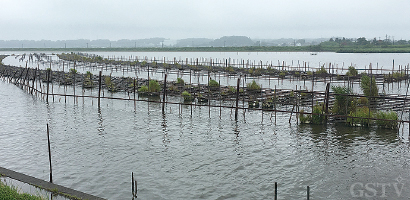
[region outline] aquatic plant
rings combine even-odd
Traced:
[[[314,124],[323,124],[325,120],[325,115],[323,115],[323,104],[321,103],[322,104],[318,104],[313,107],[313,113],[312,111],[313,115],[311,117],[311,123]]]
[[[229,67],[226,67],[225,71],[228,72],[235,72],[234,68],[231,66],[227,66]]]
[[[358,100],[358,103],[362,105],[367,105],[368,103],[368,98],[364,97],[360,97]]]
[[[92,75],[93,74],[89,71],[87,71],[83,82],[83,87],[86,88],[92,88],[93,86],[94,85],[92,79],[91,81]]]
[[[371,120],[365,118],[370,118],[372,117],[372,113],[367,106],[363,106],[365,107],[360,107],[350,113],[349,114],[347,120],[348,123],[353,126],[361,125],[362,126],[369,126],[371,122]],[[358,118],[353,118],[353,117],[357,117]]]
[[[151,92],[159,92],[161,89],[160,84],[155,80],[150,80],[149,82],[148,91]]]
[[[114,84],[111,80],[111,77],[110,76],[106,76],[105,79],[105,84],[109,91],[114,92],[116,91],[116,88]]]
[[[218,87],[219,87],[219,83],[215,80],[211,79],[209,82],[209,86],[211,87],[215,87],[213,88]]]
[[[376,120],[376,123],[378,127],[383,128],[394,129],[398,129],[398,124],[397,119],[398,121],[398,116],[396,112],[394,111],[389,111],[383,112],[385,111],[380,111],[375,113],[375,118],[380,119],[384,119],[382,120]],[[392,121],[387,121],[389,120],[394,120]]]
[[[72,74],[77,74],[77,70],[73,68],[72,68],[68,71]]]
[[[349,66],[348,71],[347,73],[346,71],[346,76],[357,76],[358,74],[358,72],[355,67],[351,66]]]
[[[148,86],[144,85],[145,86],[141,86],[140,89],[137,90],[140,92],[148,92]]]
[[[311,118],[310,115],[305,115],[305,113],[303,109],[300,110],[299,119],[302,124],[310,123]]]
[[[334,93],[335,99],[334,105],[332,109],[332,112],[339,115],[346,115],[353,111],[355,111],[356,107],[355,98],[351,96],[347,96],[352,94],[352,90],[350,88],[343,86],[332,86],[331,88]]]
[[[237,91],[235,87],[231,86],[228,86],[228,89],[229,93],[236,93],[236,91]]]
[[[315,72],[318,74],[327,74],[328,73],[324,66],[324,64],[320,69]]]
[[[186,91],[185,91],[181,93],[182,97],[183,95],[184,101],[190,101],[194,100],[194,97],[191,95],[192,94]]]
[[[361,80],[360,86],[365,96],[378,96],[378,89],[375,78],[372,78],[368,76],[365,74],[363,74]]]
[[[253,80],[252,83],[248,83],[247,85],[247,89],[251,91],[256,91],[261,90],[261,89],[260,85],[257,84],[255,80]]]
[[[286,76],[286,72],[285,71],[281,71],[279,74],[280,78],[281,76],[282,78]]]
[[[184,85],[184,80],[181,78],[177,78],[176,84],[179,85]]]

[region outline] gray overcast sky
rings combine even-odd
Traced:
[[[27,39],[33,40],[98,39],[141,39],[155,37],[162,37],[174,39],[207,37],[216,39],[225,36],[247,36],[253,39],[303,38],[314,38],[340,36],[350,38],[365,37],[369,39],[376,37],[385,38],[385,35],[394,36],[395,40],[403,39],[410,40],[410,0],[404,0],[142,0],[1,0],[0,15],[0,40]]]

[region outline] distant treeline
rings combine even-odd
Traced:
[[[214,40],[203,38],[195,38],[179,40],[177,43],[172,45],[168,44],[164,45],[164,38],[156,38],[136,40],[120,40],[116,41],[104,40],[65,40],[53,41],[43,40],[39,41],[23,40],[0,41],[0,51],[14,50],[15,51],[63,51],[67,52],[74,51],[169,51],[216,52],[224,51],[239,52],[310,52],[327,52],[350,53],[410,53],[410,41],[402,40],[393,41],[388,38],[381,40],[376,38],[369,40],[363,37],[355,39],[343,38],[332,38],[319,42],[321,39],[305,41],[307,40],[280,39],[276,40],[262,40],[254,41],[247,37],[243,36],[227,36]]]
[[[134,40],[125,39],[113,41],[107,39],[89,40],[85,39],[71,40],[59,40],[55,41],[47,40],[0,40],[0,48],[141,48],[152,47],[159,48],[168,47],[234,47],[257,46],[305,46],[314,45],[326,40],[325,38],[311,39],[294,39],[290,38],[276,39],[266,39],[252,40],[251,38],[244,36],[225,36],[217,39],[201,38],[189,38],[177,40],[172,40],[161,38],[138,39]]]

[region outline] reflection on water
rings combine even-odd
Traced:
[[[104,129],[103,120],[104,122],[103,117],[101,111],[101,107],[98,107],[98,127],[97,129],[100,135],[105,134],[104,131]]]
[[[13,85],[0,81],[0,104],[2,128],[0,132],[0,144],[3,148],[0,157],[0,165],[30,175],[46,180],[48,176],[48,158],[45,133],[45,124],[50,123],[52,149],[53,177],[56,183],[91,194],[110,199],[124,199],[131,198],[130,175],[133,171],[138,182],[138,198],[146,199],[222,199],[231,197],[237,199],[272,199],[275,181],[279,183],[279,199],[305,199],[307,185],[311,187],[311,197],[315,199],[348,199],[352,197],[349,189],[355,182],[368,183],[392,183],[400,176],[409,186],[408,162],[410,158],[408,142],[408,123],[400,132],[372,127],[350,127],[340,124],[318,125],[297,125],[294,117],[289,125],[289,114],[277,113],[276,124],[272,113],[252,110],[246,111],[240,110],[238,120],[234,119],[234,110],[185,105],[177,105],[167,104],[162,111],[162,103],[125,101],[102,99],[100,108],[87,98],[75,105],[73,100],[46,103],[27,94]],[[396,199],[393,187],[385,188],[392,199]],[[406,187],[401,195],[410,196],[410,188]],[[123,97],[124,93],[111,94],[105,93],[114,97]],[[377,187],[377,198],[382,194]]]

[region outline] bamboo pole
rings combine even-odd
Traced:
[[[237,81],[237,86],[236,97],[236,101],[235,116],[235,121],[237,121],[238,117],[238,110],[239,94],[240,82],[240,78],[238,78]]]
[[[102,75],[102,71],[99,71],[99,84],[98,99],[98,107],[100,107],[100,103],[101,91],[101,83]]]
[[[52,170],[51,155],[50,141],[49,132],[49,126],[47,123],[47,132],[48,146],[49,160],[50,176],[50,182],[53,183],[52,174]]]

